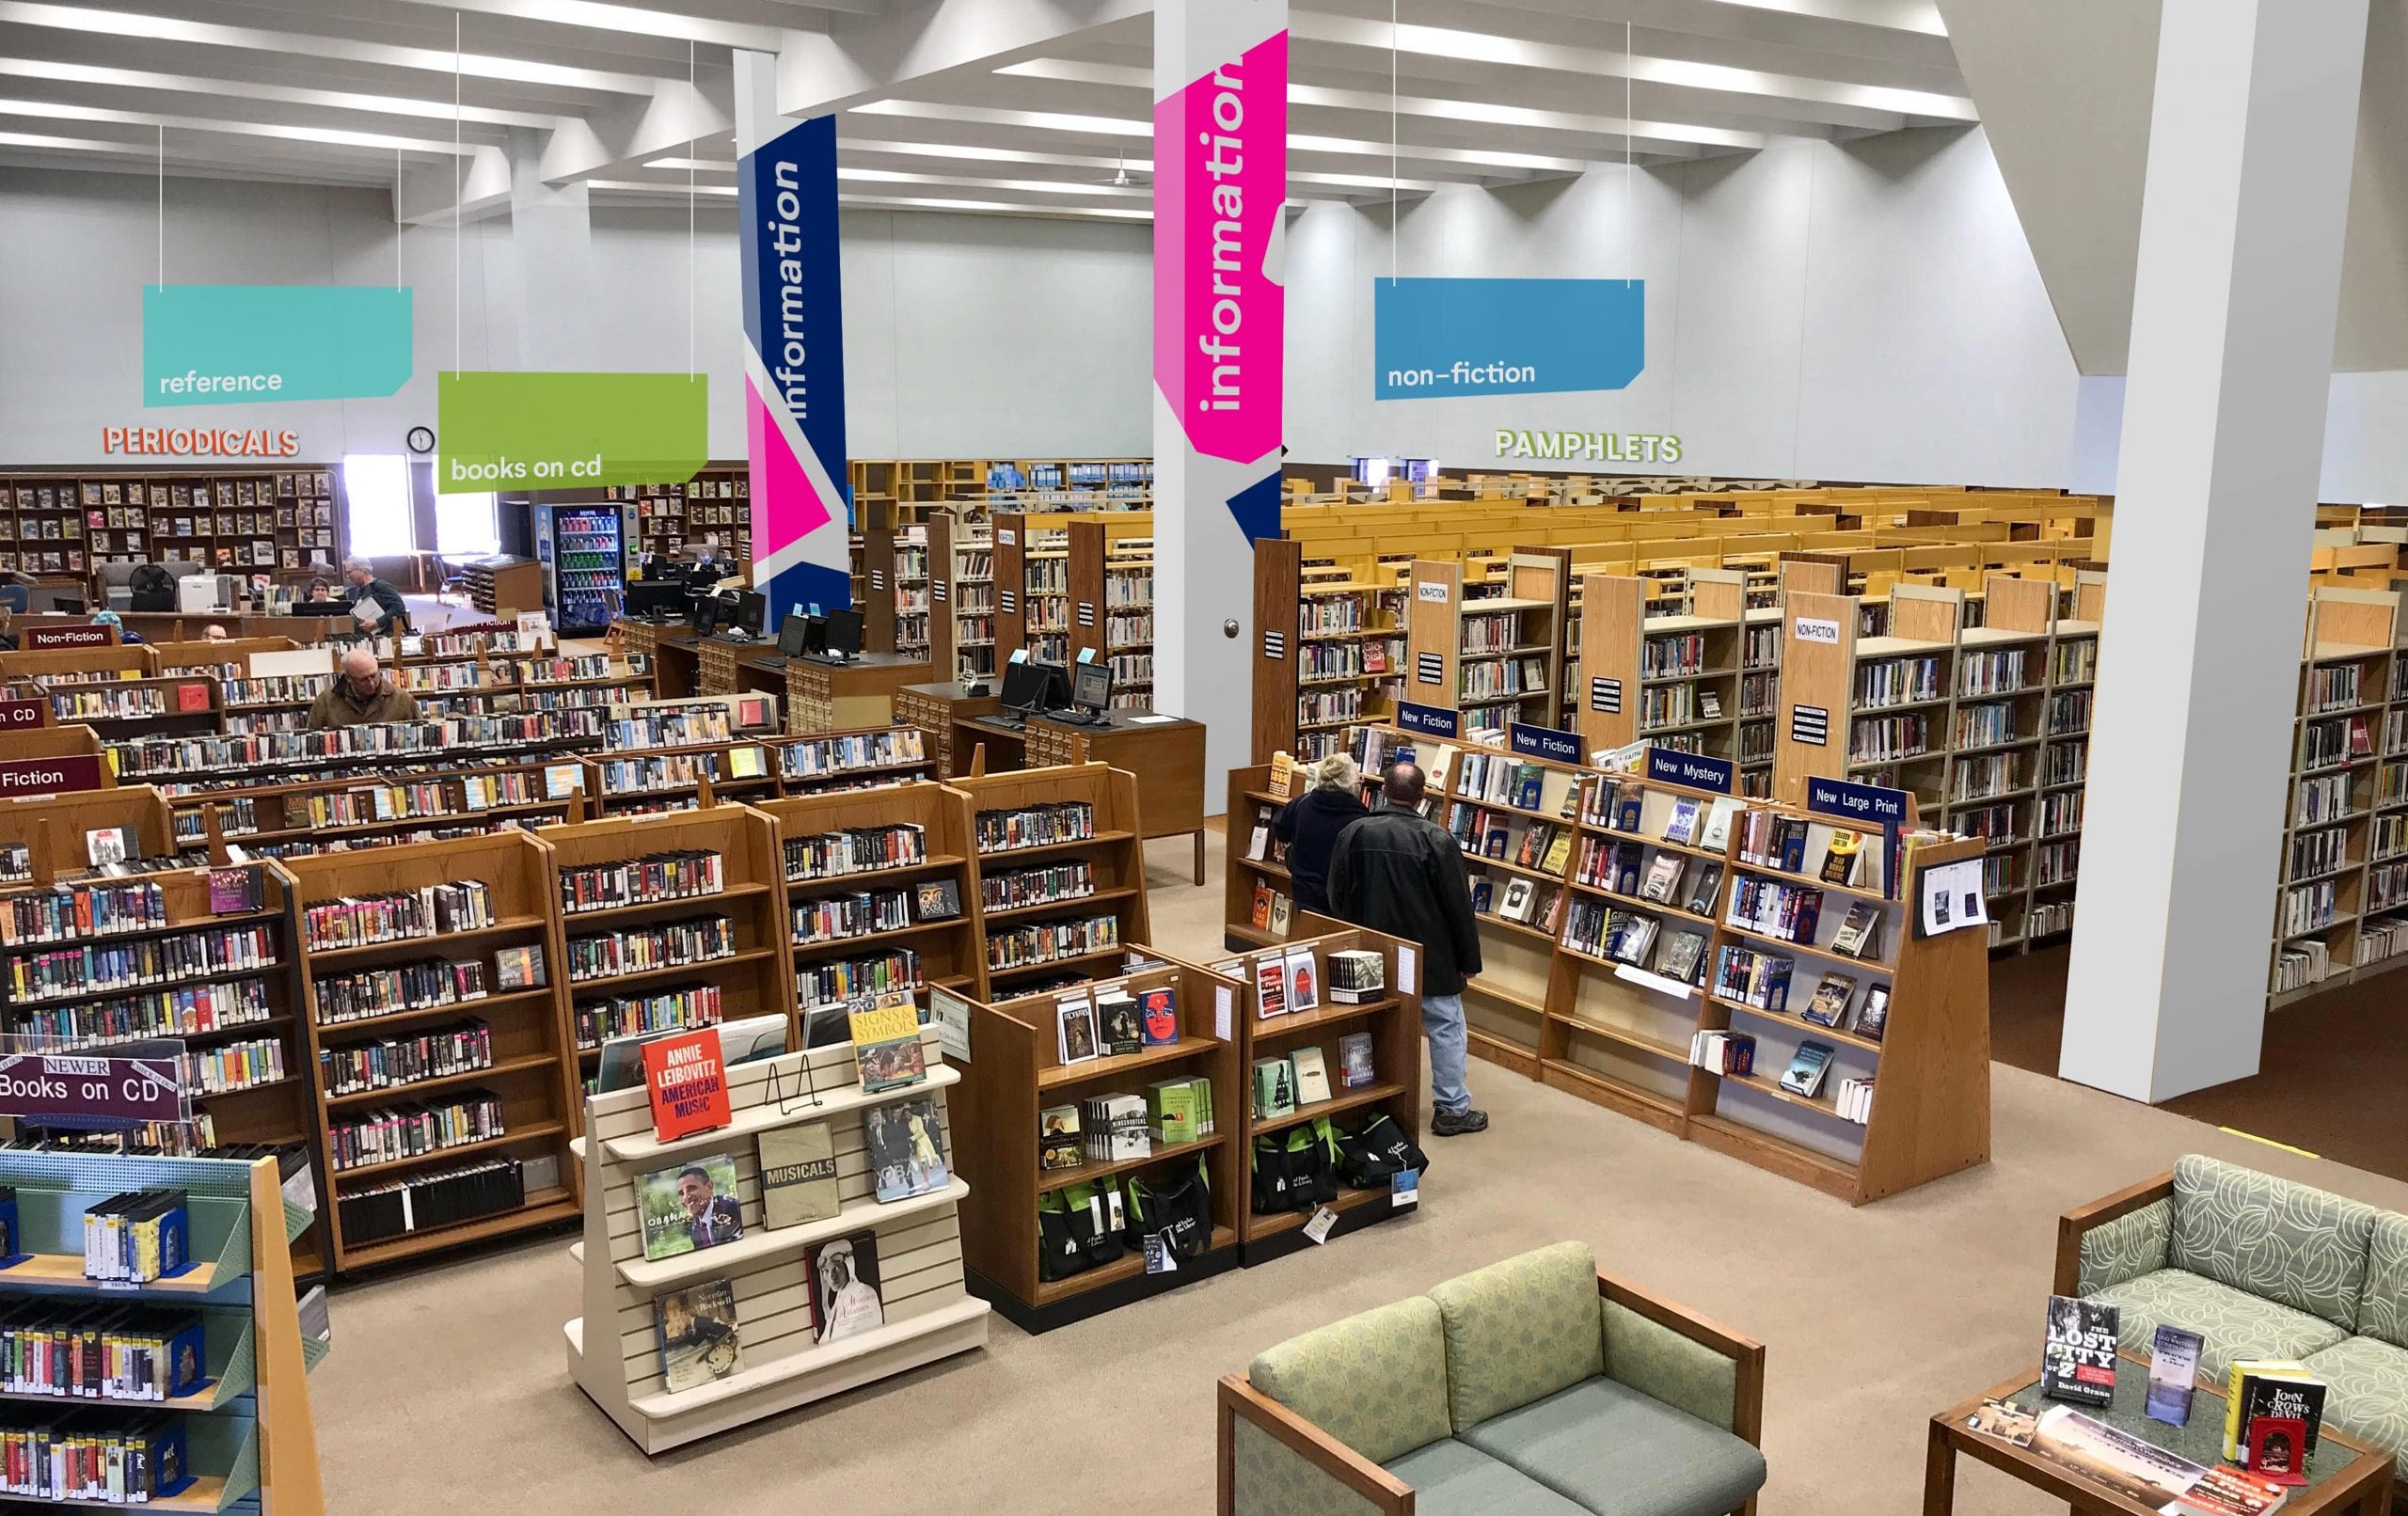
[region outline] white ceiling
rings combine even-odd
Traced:
[[[1143,0],[0,0],[0,164],[155,172],[163,144],[166,172],[395,188],[404,216],[436,220],[459,198],[474,214],[508,204],[512,144],[554,185],[583,181],[611,201],[733,195],[731,48],[779,53],[780,107],[794,116],[838,106],[844,194],[853,203],[1144,220],[1149,213],[1151,14]],[[1398,187],[1410,196],[1448,183],[1495,184],[1576,173],[1596,163],[1655,164],[1751,150],[1782,137],[1835,138],[1976,118],[1932,0],[1399,0],[1393,33],[1389,0],[1309,0],[1291,16],[1291,194],[1297,197],[1385,198],[1390,177],[1392,67]]]

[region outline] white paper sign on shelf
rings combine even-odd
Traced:
[[[1988,923],[1980,858],[1929,866],[1922,872],[1918,901],[1923,935],[1927,937],[1985,925]]]
[[[929,991],[930,1021],[938,1031],[940,1044],[948,1061],[965,1064],[972,1062],[970,1035],[970,1006],[966,1000],[943,988],[932,987]]]
[[[1695,992],[1695,986],[1625,963],[1617,963],[1613,971],[1616,976],[1627,982],[1685,1000]]]
[[[1417,994],[1417,971],[1418,951],[1416,947],[1402,944],[1397,948],[1396,960],[1397,990],[1402,995]]]
[[[1228,986],[1214,986],[1215,1035],[1225,1041],[1232,1038],[1234,1028],[1234,989]]]
[[[1339,1219],[1337,1212],[1325,1205],[1317,1208],[1313,1215],[1303,1227],[1304,1236],[1314,1244],[1323,1244]]]
[[[1841,624],[1836,620],[1800,616],[1793,619],[1794,634],[1798,641],[1837,645],[1840,640]]]

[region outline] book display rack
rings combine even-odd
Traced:
[[[522,610],[542,609],[543,574],[541,564],[531,559],[495,554],[470,561],[465,567],[464,578],[471,607],[485,616],[513,616]]]
[[[551,902],[561,970],[554,974],[582,1089],[592,1075],[601,1045],[608,1037],[768,1016],[785,1017],[787,1047],[801,1046],[791,947],[792,930],[777,822],[749,806],[722,804],[671,813],[574,823],[544,829],[547,900]]]
[[[980,1179],[963,1207],[963,1247],[971,1288],[1025,1331],[1043,1333],[1234,1267],[1246,1178],[1241,1162],[1244,1090],[1233,1026],[1238,983],[1197,967],[1169,961],[1099,977],[1070,992],[972,1002],[968,1007],[971,1059],[955,1097],[960,1147],[978,1156]],[[1158,1208],[1150,1197],[1182,1197],[1180,1233],[1188,1250],[1169,1271],[1149,1266],[1140,1229]],[[1137,1046],[1114,1052],[1112,1021],[1123,1018]],[[1118,1121],[1096,1119],[1108,1097]],[[1210,1093],[1198,1103],[1192,1086],[1198,1080]],[[1173,1095],[1148,1097],[1176,1083]]]
[[[1225,947],[1234,950],[1286,941],[1294,928],[1293,882],[1275,829],[1275,817],[1290,797],[1277,793],[1274,775],[1290,767],[1275,757],[1275,763],[1230,769],[1226,808],[1228,845],[1225,850]]]
[[[329,1161],[336,1268],[346,1271],[426,1255],[566,1220],[578,1213],[577,1178],[562,1170],[566,1141],[578,1122],[576,1062],[568,1046],[552,850],[528,832],[506,830],[479,836],[286,861],[298,930],[307,1045],[316,1068],[316,1138]]]
[[[1149,940],[1151,934],[1145,881],[1145,861],[1134,776],[1098,762],[956,780],[955,786],[970,797],[985,941],[980,998],[991,1003],[1088,978],[1101,963],[1119,960],[1125,944]]]
[[[11,1494],[11,1507],[127,1506],[166,1513],[260,1509],[317,1514],[326,1509],[306,1377],[325,1344],[302,1333],[288,1247],[309,1215],[281,1193],[277,1160],[182,1158],[9,1149],[0,1152],[0,1183],[13,1187],[20,1256],[0,1269],[0,1293],[13,1323],[88,1319],[98,1307],[135,1306],[179,1319],[178,1341],[199,1343],[192,1375],[167,1379],[166,1398],[54,1396],[30,1390],[7,1394],[6,1426],[32,1429],[51,1423],[40,1402],[72,1405],[97,1431],[119,1410],[126,1432],[142,1436],[144,1422],[164,1418],[147,1432],[155,1461],[163,1447],[174,1447],[181,1472],[135,1502],[64,1492]],[[190,1262],[184,1270],[139,1284],[87,1278],[87,1211],[132,1190],[170,1188],[183,1192]]]
[[[165,861],[178,855],[165,797],[145,785],[0,801],[0,852],[22,852],[23,872],[0,888],[0,911],[31,913],[45,907],[86,919],[97,895],[119,910],[122,927],[62,931],[36,926],[39,915],[23,918],[0,965],[0,1031],[60,1051],[180,1039],[194,1106],[191,1140],[201,1145],[255,1144],[304,1149],[317,1172],[317,1193],[327,1192],[312,1113],[309,1048],[295,1014],[294,951],[287,876],[269,864],[234,864],[215,880],[205,860],[103,880],[91,874],[95,856]],[[331,1267],[325,1227],[296,1234],[288,1271],[314,1275]]]
[[[2337,985],[2366,979],[2408,963],[2408,656],[2401,652],[2400,595],[2394,591],[2320,586],[2311,592],[2301,668],[2269,984],[2270,1008],[2281,1007]]]
[[[764,741],[731,741],[587,755],[579,760],[585,770],[584,789],[598,815],[622,815],[711,806],[716,798],[736,801],[770,797],[780,794],[778,756]]]
[[[1240,985],[1234,1066],[1242,1084],[1228,1109],[1236,1151],[1246,1164],[1237,1192],[1240,1260],[1249,1268],[1311,1245],[1303,1229],[1323,1203],[1337,1216],[1323,1240],[1418,1209],[1418,1202],[1402,1202],[1393,1184],[1355,1185],[1339,1173],[1326,1200],[1281,1204],[1253,1183],[1266,1149],[1283,1149],[1294,1136],[1317,1137],[1324,1121],[1336,1131],[1354,1135],[1385,1115],[1384,1129],[1418,1144],[1422,1098],[1420,998],[1409,986],[1417,985],[1417,945],[1365,928],[1347,928],[1298,939],[1213,966]],[[1307,915],[1299,928],[1308,932],[1335,925],[1328,918]],[[1290,1080],[1292,1097],[1281,1110],[1276,1085]],[[1349,957],[1345,972],[1333,967],[1333,954]],[[1377,961],[1376,988],[1365,965]],[[1265,1109],[1265,1083],[1275,1098]]]
[[[675,559],[690,542],[716,534],[727,555],[741,561],[752,558],[748,469],[743,465],[713,464],[697,473],[689,482],[605,486],[604,497],[623,502],[623,514],[627,515],[626,546],[628,570],[637,569],[647,554]]]
[[[588,1194],[582,1242],[582,1314],[565,1324],[567,1365],[579,1386],[642,1450],[653,1455],[985,1345],[990,1306],[964,1288],[962,1208],[978,1192],[957,1175],[923,1194],[879,1202],[869,1124],[906,1101],[928,1101],[941,1129],[939,1157],[950,1163],[964,1141],[951,1111],[960,1080],[928,1027],[923,1031],[924,1081],[874,1091],[864,1088],[849,1044],[739,1064],[727,1070],[730,1124],[661,1142],[644,1088],[606,1092],[590,1101],[588,1133],[578,1141]],[[641,1195],[646,1178],[724,1155],[732,1163],[742,1236],[659,1258],[647,1257]],[[835,1212],[781,1226],[768,1225],[760,1153],[765,1139],[817,1128],[834,1162]],[[852,1240],[852,1289],[866,1287],[877,1302],[874,1318],[858,1297],[848,1299],[838,1320],[814,1305],[840,1280],[830,1260],[841,1240]],[[688,1291],[723,1287],[732,1315],[707,1320],[682,1309]],[[664,1374],[664,1357],[674,1351],[699,1382],[672,1389]]]
[[[938,986],[974,997],[983,990],[985,940],[967,798],[958,789],[917,782],[874,794],[838,793],[760,801],[757,807],[777,824],[784,892],[783,901],[803,1033],[796,1047],[848,1041],[845,1015],[848,999],[864,993]]]
[[[1254,755],[1259,763],[1282,750],[1308,763],[1344,747],[1346,728],[1363,722],[1392,722],[1405,660],[1403,608],[1406,598],[1394,568],[1370,557],[1307,560],[1304,545],[1291,540],[1266,537],[1256,544],[1255,623],[1260,634],[1254,655]]]
[[[1412,594],[1406,606],[1408,666],[1401,699],[1459,711],[1465,730],[1503,730],[1516,721],[1545,726],[1557,715],[1562,658],[1559,629],[1565,612],[1566,578],[1563,561],[1548,552],[1513,553],[1501,594],[1470,596],[1465,562],[1416,558],[1409,572]]]
[[[564,817],[576,802],[585,775],[576,762],[537,760],[401,768],[369,776],[317,780],[174,795],[171,801],[179,841],[188,845],[203,841],[213,815],[221,835],[263,857],[290,857],[475,833],[506,825],[531,826]]]

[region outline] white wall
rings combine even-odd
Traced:
[[[2318,500],[2337,504],[2408,502],[2408,371],[2337,372],[2331,377]],[[2084,376],[2082,416],[2077,425],[2069,487],[2083,492],[2113,493],[2115,489],[2125,378],[2121,375]]]
[[[1495,191],[1452,189],[1408,205],[1400,218],[1397,272],[1404,276],[1641,277],[1647,279],[1648,366],[1623,392],[1381,402],[1371,400],[1372,282],[1391,270],[1386,206],[1314,205],[1298,215],[1290,241],[1291,449],[1294,457],[1327,462],[1364,452],[1434,454],[1447,466],[1495,465],[1497,427],[1674,433],[1684,438],[1684,472],[2048,486],[2064,482],[2075,411],[2076,372],[1981,132],[1951,129],[1903,133],[1845,144],[1802,144],[1631,175],[1613,166],[1576,179]]]
[[[1148,452],[1149,229],[1147,226],[847,211],[843,223],[850,448],[855,456],[1142,455]],[[401,276],[415,289],[417,373],[389,400],[142,410],[140,287],[158,278],[156,182],[135,176],[14,170],[0,180],[0,460],[13,465],[99,462],[103,425],[244,423],[297,429],[306,459],[399,450],[408,426],[435,423],[435,372],[455,365],[515,367],[518,291],[506,218],[470,226],[460,242],[462,313],[455,361],[453,237],[449,229],[410,228],[401,236]],[[395,278],[396,238],[388,195],[372,191],[171,178],[167,184],[166,277],[177,283],[375,283]],[[601,207],[593,213],[597,355],[623,370],[687,371],[689,287],[686,212]],[[738,273],[733,208],[723,200],[705,205],[693,251],[693,353],[711,381],[711,452],[743,456]]]

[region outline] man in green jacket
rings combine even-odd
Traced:
[[[341,671],[313,703],[307,719],[308,730],[315,731],[350,726],[416,722],[420,717],[415,699],[381,670],[375,655],[364,646],[355,646],[343,655]]]

